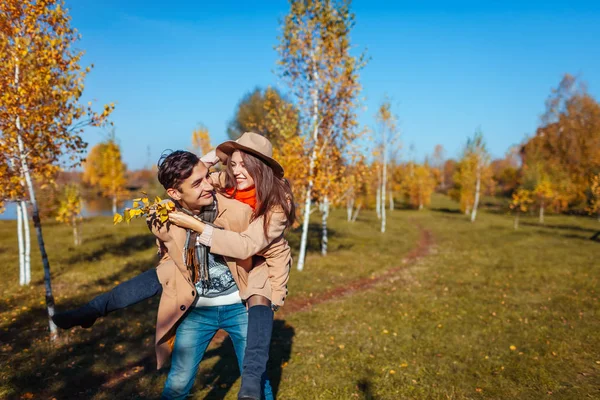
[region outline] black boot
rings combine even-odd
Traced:
[[[257,305],[249,308],[248,313],[248,323],[247,342],[243,364],[242,379],[240,390],[238,394],[238,400],[260,400],[262,396],[263,377],[266,372],[266,367],[269,356],[269,350],[271,339],[273,324],[273,312],[270,306],[261,305]]]
[[[69,329],[75,326],[80,326],[84,328],[90,328],[99,316],[98,311],[88,304],[85,305],[76,309],[55,314],[52,318],[53,322],[59,327],[63,329]]]

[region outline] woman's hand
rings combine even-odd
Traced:
[[[174,211],[169,213],[169,221],[174,224],[180,227],[184,228],[191,229],[199,233],[203,232],[205,225],[204,223],[197,219],[192,216],[182,212]]]

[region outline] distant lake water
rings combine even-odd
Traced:
[[[112,204],[109,199],[99,198],[94,200],[84,200],[82,206],[82,216],[85,217],[108,216],[112,216]],[[17,209],[15,203],[7,203],[5,209],[4,213],[0,214],[0,220],[16,220],[17,216]],[[130,201],[126,202],[120,202],[118,205],[118,211],[122,212],[125,207],[129,207],[132,205]]]

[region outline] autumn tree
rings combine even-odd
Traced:
[[[470,163],[474,169],[475,181],[474,196],[473,207],[471,213],[471,222],[475,221],[482,191],[482,183],[485,184],[486,178],[491,179],[491,171],[489,165],[490,158],[486,148],[482,132],[478,130],[471,139],[468,140],[466,150],[466,157],[470,159]]]
[[[65,224],[71,227],[73,231],[74,245],[77,246],[81,244],[81,236],[80,225],[82,220],[81,213],[82,206],[81,205],[82,201],[80,191],[78,186],[74,184],[69,184],[64,187],[56,220]]]
[[[191,145],[191,151],[197,154],[202,155],[206,154],[212,150],[210,135],[207,127],[201,124],[192,132]]]
[[[589,205],[587,211],[591,214],[597,213],[599,222],[600,220],[600,173],[598,173],[592,177],[590,181],[590,190],[589,188],[590,194]]]
[[[546,103],[546,110],[542,118],[542,122],[535,135],[524,144],[521,151],[525,179],[529,180],[531,186],[535,186],[542,177],[550,182],[554,192],[552,204],[557,211],[572,206],[579,206],[585,203],[590,179],[600,170],[600,105],[587,91],[584,85],[571,75],[566,74],[557,87],[553,89]]]
[[[362,208],[367,201],[368,191],[369,169],[367,164],[366,164],[364,155],[355,153],[346,169],[345,190],[344,197],[346,201],[347,219],[348,222],[355,222]]]
[[[227,127],[227,133],[230,138],[234,140],[241,136],[245,132],[251,131],[262,135],[266,137],[277,147],[285,141],[290,139],[298,134],[298,113],[294,106],[275,88],[269,87],[262,89],[258,87],[244,95],[237,105],[234,114]]]
[[[109,135],[108,139],[92,147],[83,165],[84,169],[83,174],[83,181],[90,185],[98,188],[105,197],[112,199],[112,208],[113,214],[117,212],[118,201],[128,194],[125,188],[126,179],[125,178],[126,167],[121,158],[121,152],[113,130]]]
[[[555,193],[553,189],[552,185],[548,179],[542,179],[538,181],[533,190],[533,194],[537,200],[538,207],[539,211],[539,221],[542,225],[544,222],[544,218],[546,206],[548,204],[555,198]]]
[[[19,285],[28,285],[31,280],[30,255],[30,237],[28,211],[26,197],[26,190],[23,177],[20,174],[20,170],[11,159],[4,154],[0,154],[0,213],[4,213],[4,207],[6,202],[11,202],[15,203],[17,212],[17,230],[19,261]]]
[[[446,186],[446,176],[444,168],[445,164],[445,149],[441,144],[437,144],[434,148],[434,151],[431,160],[432,173],[439,179],[439,184],[442,190],[444,190]]]
[[[278,51],[281,77],[289,86],[294,97],[299,114],[299,131],[305,138],[308,169],[304,197],[304,204],[301,241],[298,259],[298,269],[303,270],[306,252],[309,218],[311,210],[317,162],[330,146],[336,146],[341,149],[347,142],[352,140],[355,133],[356,121],[355,109],[359,91],[358,72],[364,64],[363,58],[351,55],[350,33],[354,24],[354,15],[350,12],[350,1],[338,1],[290,0],[290,10],[283,22],[283,32],[279,39]]]
[[[19,169],[18,175],[23,178],[33,213],[33,218],[44,270],[44,278],[46,290],[46,302],[52,339],[56,337],[56,328],[50,319],[54,312],[54,300],[51,287],[50,266],[46,251],[33,179],[52,171],[47,166],[56,164],[61,160],[77,163],[86,145],[79,135],[83,128],[90,125],[101,125],[112,110],[112,105],[107,105],[99,115],[79,102],[84,88],[84,79],[90,68],[82,69],[79,64],[83,53],[77,50],[75,45],[80,36],[70,26],[70,18],[62,0],[1,0],[0,5],[0,49],[0,131],[2,135],[0,142],[0,152],[10,159],[9,165]]]
[[[490,158],[487,152],[481,131],[477,131],[472,138],[469,138],[465,147],[462,158],[457,165],[455,173],[453,177],[455,185],[454,189],[450,193],[451,197],[459,201],[461,210],[466,214],[470,214],[471,223],[475,221],[481,195],[485,190],[490,191],[493,189],[494,183],[489,162]]]
[[[512,146],[506,153],[504,158],[500,159],[496,159],[491,162],[490,166],[492,170],[493,178],[497,185],[497,190],[504,195],[510,195],[518,188],[521,183],[521,173],[519,152],[520,148],[519,146]]]
[[[388,168],[390,152],[391,152],[397,138],[396,118],[391,111],[391,102],[387,99],[383,101],[378,109],[376,116],[376,120],[379,126],[379,131],[381,135],[381,187],[379,191],[381,198],[379,203],[381,216],[381,232],[384,233],[386,229],[386,195],[388,191]]]
[[[412,173],[407,174],[404,178],[403,183],[403,190],[405,198],[409,205],[420,210],[431,203],[431,197],[437,184],[432,168],[426,164],[415,164],[411,162]]]
[[[515,212],[514,229],[517,230],[519,226],[519,217],[522,212],[527,212],[530,205],[534,203],[532,192],[524,188],[520,188],[512,194],[512,199],[509,208]]]

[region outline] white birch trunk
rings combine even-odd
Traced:
[[[387,159],[388,155],[387,140],[387,130],[385,126],[383,126],[383,150],[382,148],[383,154],[382,179],[381,188],[381,215],[382,219],[381,228],[381,233],[385,233],[386,229],[386,204],[387,182]]]
[[[517,208],[517,210],[514,221],[514,230],[518,230],[519,224],[519,211]]]
[[[376,208],[377,218],[380,219],[381,219],[381,185],[379,182],[378,187],[376,193]]]
[[[351,197],[349,197],[347,201],[347,220],[349,223],[352,219],[352,216],[354,208],[354,205],[355,201],[353,196]]]
[[[115,195],[113,195],[112,202],[112,209],[113,215],[117,213],[118,212],[117,207],[117,196]]]
[[[356,221],[360,211],[362,207],[362,203],[359,203],[356,209],[352,218],[352,222],[354,222]]]
[[[480,197],[481,175],[481,166],[479,160],[478,162],[476,174],[476,183],[475,198],[472,211],[471,214],[471,222],[474,222],[476,218],[479,201]]]
[[[542,200],[540,205],[539,222],[540,224],[544,224],[544,209],[545,207],[544,200]]]
[[[19,283],[21,286],[26,285],[25,258],[24,232],[23,219],[23,214],[20,201],[16,202],[17,212],[17,235],[18,239],[19,261]]]
[[[322,256],[326,256],[328,248],[328,232],[327,225],[329,213],[329,203],[328,198],[326,195],[323,202],[322,215],[322,242],[321,240],[322,247],[321,252]]]
[[[21,133],[20,117],[16,116],[15,121],[17,132],[17,142],[19,154],[19,158],[21,165],[21,171],[24,177],[29,194],[29,199],[33,209],[33,220],[36,231],[44,272],[44,278],[46,293],[46,303],[48,315],[50,335],[53,341],[58,337],[57,328],[52,319],[55,312],[54,305],[54,298],[52,292],[49,260],[46,252],[38,206],[36,201],[35,192],[29,169],[27,162],[27,157]],[[19,88],[19,61],[17,57],[15,65],[15,86]]]
[[[395,209],[395,205],[394,200],[393,193],[390,189],[389,194],[389,204],[390,210],[394,210]]]
[[[22,208],[24,225],[25,245],[25,283],[28,285],[31,281],[31,247],[30,232],[28,212],[27,207],[27,203],[24,201],[22,201]]]
[[[311,95],[313,104],[312,117],[313,131],[312,135],[313,147],[309,161],[309,167],[308,182],[305,194],[305,200],[303,222],[299,253],[297,266],[297,270],[302,271],[304,267],[306,252],[309,223],[311,206],[314,172],[318,151],[319,126],[318,121],[319,114],[318,95],[318,87],[320,79],[316,68],[316,64],[313,53],[313,86]]]

